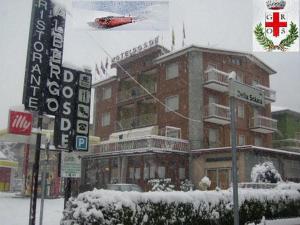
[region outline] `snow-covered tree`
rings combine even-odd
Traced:
[[[185,192],[190,191],[192,191],[194,186],[192,182],[190,180],[186,179],[182,181],[181,180],[180,189],[180,190]]]
[[[211,183],[210,179],[206,176],[204,176],[199,183],[199,186],[200,190],[206,191],[204,190],[206,190],[210,187]]]
[[[255,165],[252,169],[251,174],[251,180],[252,182],[261,183],[276,183],[283,180],[282,179],[281,176],[271,161],[267,161],[260,164]]]
[[[171,178],[168,178],[164,179],[154,179],[148,180],[148,182],[151,186],[151,191],[174,191],[174,185],[171,184]]]

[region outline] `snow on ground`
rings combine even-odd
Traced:
[[[264,220],[259,224],[257,225],[300,225],[300,219],[299,217],[297,218],[284,219],[272,220],[273,221],[269,220]],[[248,225],[255,225],[252,223],[250,224]]]
[[[29,214],[30,198],[16,198],[14,193],[8,193],[0,192],[0,224],[7,225],[24,225],[28,224],[29,220]],[[60,221],[62,217],[63,203],[63,199],[45,199],[44,206],[43,225],[59,225]],[[40,199],[38,199],[36,219],[36,224],[39,224],[39,219]]]

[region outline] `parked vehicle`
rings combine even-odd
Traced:
[[[275,183],[252,183],[248,182],[250,183],[239,183],[238,186],[240,188],[245,188],[260,189],[272,189],[277,187],[277,184]]]
[[[107,185],[106,189],[111,190],[120,191],[124,192],[125,191],[133,191],[142,192],[141,186],[140,188],[138,185],[134,184],[129,184],[121,183],[119,184],[107,184]]]

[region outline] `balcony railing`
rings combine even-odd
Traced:
[[[205,107],[204,117],[204,121],[214,123],[223,125],[231,123],[230,122],[230,111],[229,107],[221,105],[214,103],[212,103]]]
[[[252,118],[250,122],[250,129],[255,132],[264,133],[272,133],[276,131],[277,131],[277,120],[268,117],[260,116],[256,116]]]
[[[148,114],[143,114],[136,117],[126,118],[128,119],[122,119],[116,122],[116,131],[126,130],[131,129],[142,127],[149,126],[153,125],[157,123],[157,114],[150,113]]]
[[[228,91],[228,75],[224,72],[218,70],[214,68],[213,68],[206,70],[204,73],[204,87],[212,89],[217,91],[224,92]]]
[[[254,86],[262,90],[263,91],[265,96],[265,100],[267,104],[270,103],[275,102],[276,100],[276,91],[273,90],[265,86],[261,85],[256,85]]]
[[[284,139],[282,140],[273,140],[273,147],[276,148],[288,150],[292,150],[299,151],[300,153],[300,139]]]
[[[119,92],[118,97],[118,101],[119,103],[122,102],[136,98],[143,96],[148,95],[148,94],[145,90],[140,87],[133,87]],[[155,84],[148,85],[150,84],[146,85],[142,85],[144,86],[146,90],[148,90],[151,94],[156,93],[157,89],[157,85]]]
[[[186,140],[167,137],[163,136],[153,135],[146,136],[132,139],[127,139],[116,141],[103,141],[100,145],[94,146],[94,153],[98,154],[105,153],[120,153],[125,152],[123,153],[138,152],[147,152],[151,151],[158,152],[164,151],[187,152],[189,151],[189,142]]]

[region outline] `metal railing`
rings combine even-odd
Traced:
[[[118,131],[131,129],[148,126],[152,125],[157,123],[157,114],[151,113],[147,114],[143,114],[136,117],[126,118],[128,119],[122,119],[116,122],[116,130]]]
[[[164,136],[152,135],[142,137],[131,139],[127,139],[116,141],[103,141],[100,145],[94,146],[94,153],[108,153],[112,152],[144,151],[170,151],[189,152],[189,142],[186,140],[167,137]]]
[[[277,120],[271,118],[258,115],[253,117],[250,122],[250,129],[253,128],[264,128],[269,130],[273,130],[276,131],[277,129]]]
[[[119,103],[122,102],[129,100],[146,95],[148,95],[148,94],[145,90],[140,87],[133,87],[119,92],[118,95],[118,100],[117,100]],[[156,87],[157,87],[156,83],[151,84],[143,85],[151,94],[156,93],[157,89]]]
[[[225,75],[227,74],[214,68],[212,68],[207,70],[204,73],[204,80],[205,84],[207,82],[215,81],[219,83],[222,83],[228,85],[228,75]]]
[[[206,118],[210,117],[214,117],[223,118],[227,120],[230,120],[230,111],[229,107],[222,105],[214,103],[211,103],[205,107],[204,116]]]
[[[264,93],[266,100],[268,100],[272,102],[275,102],[276,100],[276,91],[269,88],[265,86],[257,84],[257,85],[254,86],[262,90]]]

